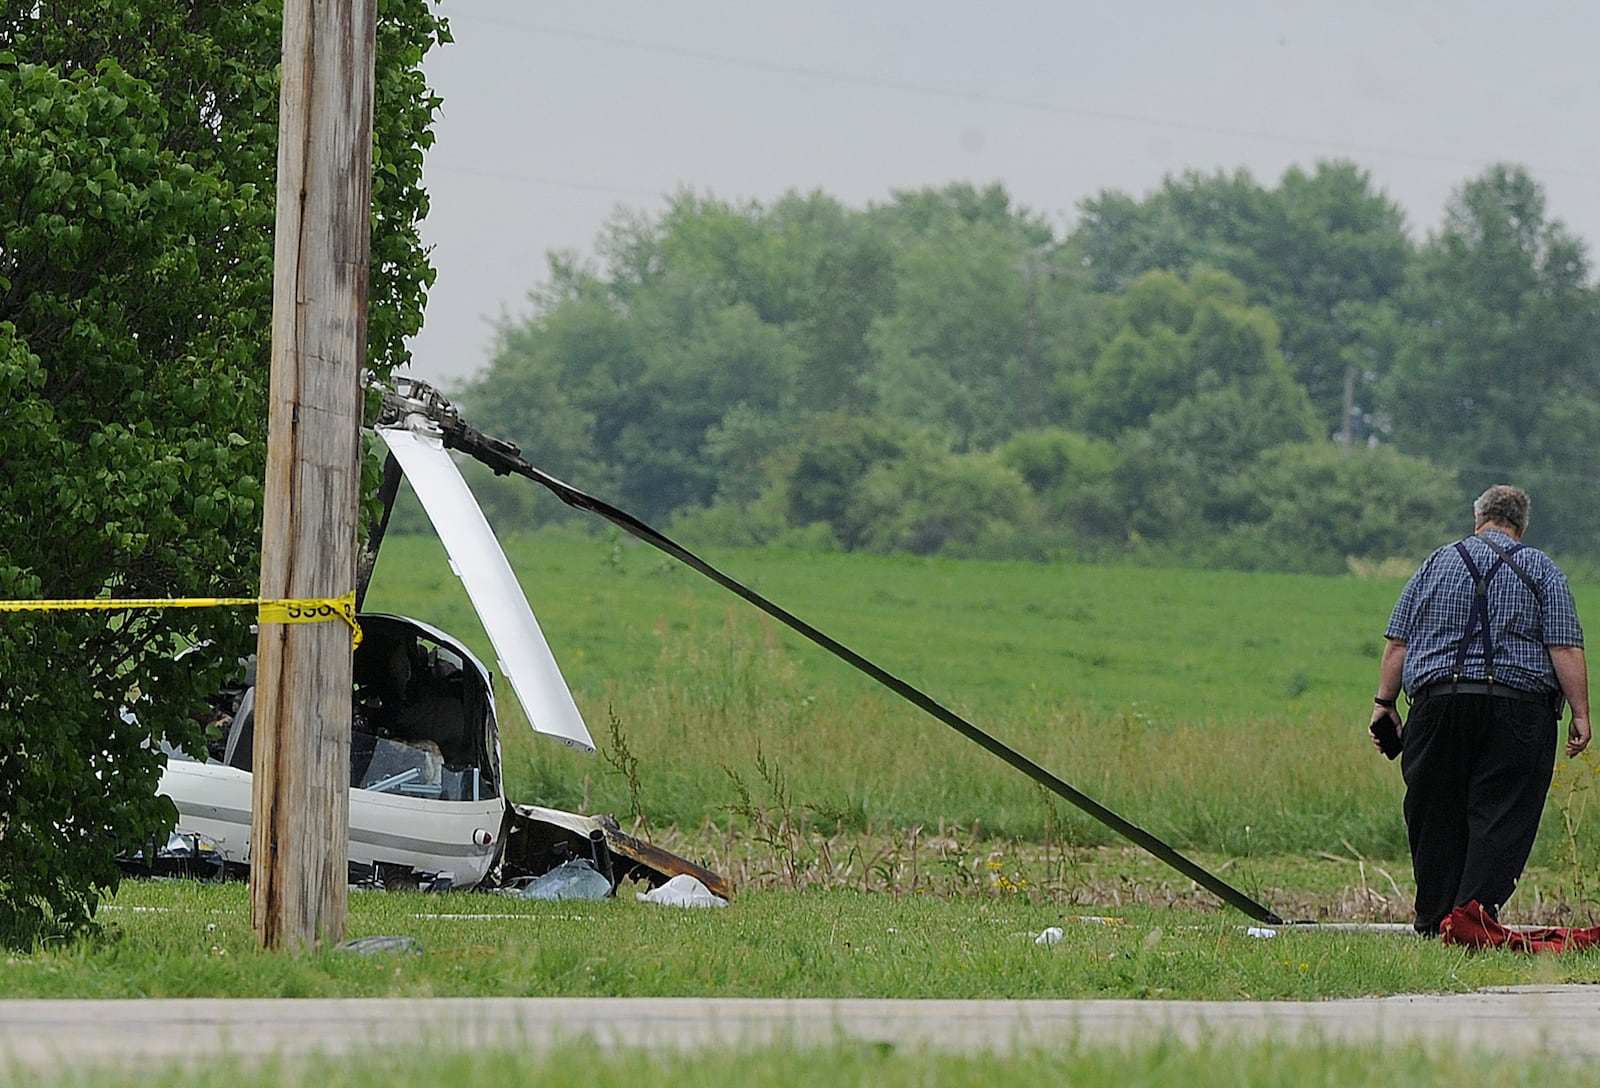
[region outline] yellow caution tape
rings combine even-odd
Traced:
[[[297,599],[229,598],[98,598],[55,600],[0,600],[0,612],[53,611],[116,611],[151,608],[258,607],[258,620],[263,623],[304,623],[340,620],[348,624],[352,632],[353,648],[360,645],[362,634],[355,615],[355,592],[351,591],[340,598]]]
[[[260,600],[258,618],[262,623],[300,623],[319,622],[335,619],[343,620],[351,628],[353,649],[361,644],[362,634],[355,616],[355,593],[352,591],[339,598],[292,600]]]

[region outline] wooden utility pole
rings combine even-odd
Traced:
[[[376,0],[284,0],[269,419],[260,592],[263,598],[312,599],[340,597],[354,588],[361,457],[362,368],[366,351]],[[347,903],[348,777],[352,698],[351,629],[341,622],[260,625],[253,759],[251,859],[252,925],[265,947],[294,949],[343,938]]]
[[[1347,365],[1344,379],[1342,420],[1337,440],[1341,448],[1347,453],[1353,446],[1354,432],[1355,391],[1356,387],[1357,369],[1354,365]]]

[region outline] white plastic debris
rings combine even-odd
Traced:
[[[1056,944],[1063,940],[1064,932],[1062,928],[1053,926],[1045,929],[1033,940],[1036,945],[1047,946]]]
[[[1271,928],[1250,926],[1247,930],[1247,936],[1254,938],[1265,939],[1275,938],[1277,935],[1277,931]]]
[[[635,893],[638,900],[670,906],[687,907],[726,907],[729,901],[714,894],[699,879],[687,874],[680,874],[648,892]]]

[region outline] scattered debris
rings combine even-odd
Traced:
[[[337,951],[347,951],[362,955],[397,953],[419,955],[423,952],[420,942],[414,938],[403,936],[370,936],[345,941],[335,947]]]
[[[122,869],[136,875],[159,879],[221,880],[228,876],[225,858],[217,849],[215,844],[202,835],[174,831],[170,833],[165,844],[158,847],[153,840],[144,848],[122,858]]]
[[[669,906],[686,907],[725,907],[729,904],[727,899],[715,894],[701,881],[689,874],[680,874],[648,892],[635,893],[638,900]]]
[[[529,879],[518,887],[507,887],[505,893],[533,900],[560,900],[569,899],[600,900],[610,897],[613,889],[609,879],[585,859],[577,858],[563,862],[547,872]]]

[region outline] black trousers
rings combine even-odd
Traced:
[[[1419,932],[1433,934],[1453,908],[1475,900],[1494,914],[1509,899],[1531,853],[1553,772],[1558,719],[1553,708],[1536,703],[1489,695],[1448,694],[1427,697],[1412,707],[1403,732],[1402,772],[1406,787],[1404,809],[1416,886],[1415,927]]]

